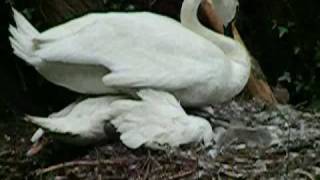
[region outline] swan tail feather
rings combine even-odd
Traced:
[[[55,119],[51,118],[46,118],[33,116],[29,115],[25,115],[25,117],[23,119],[27,122],[29,122],[38,126],[41,128],[49,130],[50,132],[59,133],[67,133],[62,126],[59,126],[62,124],[57,123],[57,121]]]
[[[34,134],[32,136],[30,140],[32,143],[36,143],[37,142],[44,136],[45,132],[42,128],[38,128]]]
[[[24,16],[19,12],[13,8],[12,11],[13,11],[13,15],[16,25],[16,27],[9,25],[9,29],[10,35],[9,39],[15,55],[16,55],[31,65],[36,65],[40,63],[42,60],[38,57],[34,55],[34,52],[37,47],[37,41],[34,39],[40,34]]]

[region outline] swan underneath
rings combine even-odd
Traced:
[[[250,65],[248,53],[242,45],[232,39],[214,32],[201,25],[197,18],[197,10],[202,0],[184,0],[181,11],[181,23],[167,17],[147,12],[127,13],[92,13],[57,26],[40,33],[17,11],[13,9],[16,27],[10,25],[9,30],[11,35],[10,40],[15,54],[32,66],[42,75],[51,82],[77,92],[89,94],[130,93],[135,92],[140,89],[149,88],[165,91],[173,93],[184,106],[202,106],[222,102],[230,99],[241,91],[247,82],[250,72]]]
[[[128,147],[134,149],[144,146],[154,149],[161,149],[165,146],[174,147],[194,142],[202,142],[206,145],[210,145],[213,138],[213,132],[210,124],[204,119],[191,115],[187,115],[175,97],[167,92],[156,91],[151,89],[145,89],[137,92],[140,100],[134,100],[119,96],[105,96],[93,98],[88,98],[79,102],[73,103],[64,109],[58,112],[53,114],[47,118],[31,116],[27,115],[25,120],[34,124],[53,133],[63,135],[63,141],[77,145],[86,145],[101,141],[106,138],[106,133],[104,129],[104,124],[111,123],[121,135],[120,136],[121,141]]]

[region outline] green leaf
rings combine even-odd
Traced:
[[[286,34],[289,32],[288,28],[283,26],[278,26],[279,36],[279,38],[281,38]]]

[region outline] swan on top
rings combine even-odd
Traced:
[[[131,100],[124,97],[116,96],[107,96],[95,98],[89,98],[77,103],[74,103],[57,113],[47,118],[31,116],[26,116],[25,120],[37,125],[41,128],[46,129],[53,133],[65,135],[62,140],[77,145],[85,145],[94,143],[104,139],[106,135],[104,131],[104,123],[111,123],[121,134],[120,138],[123,143],[130,148],[134,149],[143,145],[155,149],[161,149],[166,145],[173,147],[194,142],[204,142],[205,145],[209,145],[213,137],[213,132],[209,123],[204,119],[195,116],[187,115],[175,97],[166,92],[162,92],[149,89],[145,89],[138,92],[139,100]]]
[[[31,65],[48,80],[56,84],[80,93],[97,94],[129,92],[144,88],[150,88],[172,92],[184,106],[201,106],[225,101],[230,99],[241,91],[248,80],[250,69],[249,57],[244,47],[237,42],[229,38],[211,31],[200,24],[197,18],[197,10],[202,0],[185,0],[182,5],[181,16],[182,24],[167,17],[147,12],[127,13],[92,13],[52,28],[40,33],[17,11],[13,9],[16,27],[10,26],[9,29],[11,34],[10,41],[15,54]]]

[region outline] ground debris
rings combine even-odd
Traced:
[[[34,132],[34,128],[19,120],[0,124],[0,130],[4,132],[0,139],[0,179],[16,179],[20,177],[44,179],[175,179],[277,179],[285,178],[290,179],[306,179],[315,180],[320,178],[320,126],[319,113],[297,111],[289,106],[281,106],[270,108],[256,102],[242,102],[232,101],[232,102],[208,108],[204,111],[189,110],[190,112],[207,118],[212,124],[215,130],[220,129],[220,143],[209,147],[204,147],[195,144],[183,146],[178,149],[163,151],[153,151],[143,148],[136,150],[130,150],[116,140],[112,142],[94,147],[72,147],[52,140],[37,156],[29,157],[25,155],[31,144],[27,139]],[[277,137],[279,141],[271,143],[273,136]],[[265,133],[269,130],[272,137]],[[264,133],[260,138],[256,137]],[[231,138],[236,136],[239,138]]]

